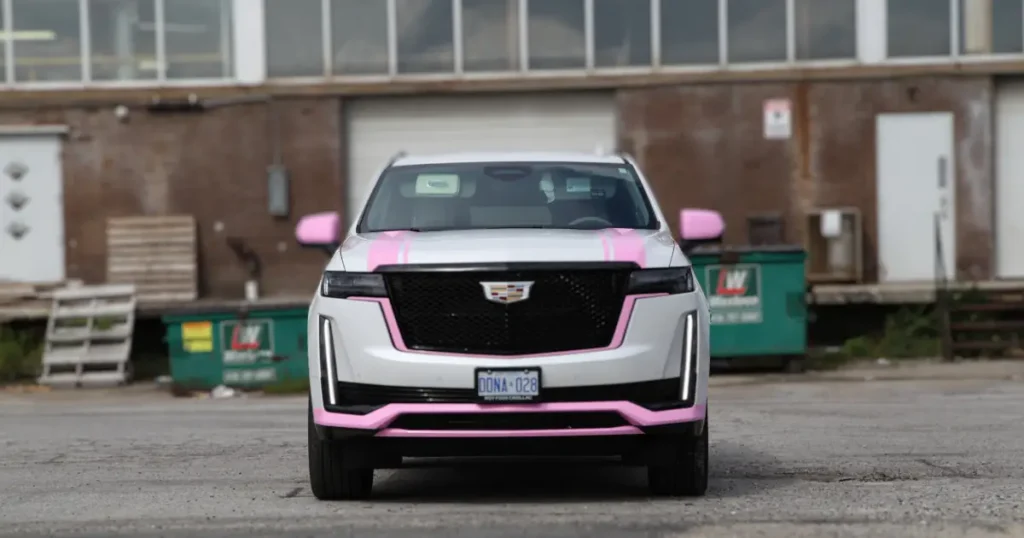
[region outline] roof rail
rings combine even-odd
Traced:
[[[387,167],[390,167],[395,162],[400,159],[404,157],[408,154],[405,150],[400,150],[391,157],[387,163]]]

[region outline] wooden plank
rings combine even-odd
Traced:
[[[151,300],[155,297],[165,300],[188,301],[198,298],[198,270],[196,224],[193,216],[183,215],[159,216],[139,216],[110,218],[107,222],[107,279],[111,282],[135,283],[137,297],[140,301]]]
[[[989,320],[985,321],[969,321],[953,322],[950,327],[955,331],[975,331],[982,332],[1009,331],[1024,330],[1024,320]]]
[[[175,215],[173,216],[142,216],[120,217],[112,217],[108,218],[107,223],[108,228],[124,227],[133,228],[139,227],[172,226],[190,226],[194,225],[194,217],[187,215]]]
[[[172,272],[161,273],[148,272],[138,272],[134,273],[124,273],[111,275],[110,281],[121,280],[130,280],[138,286],[143,286],[149,284],[170,283],[194,285],[196,280],[194,273]],[[122,284],[127,282],[118,282]]]

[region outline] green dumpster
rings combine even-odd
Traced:
[[[719,247],[703,248],[689,254],[695,274],[709,300],[711,319],[711,356],[715,359],[782,356],[793,358],[805,356],[807,346],[807,317],[805,269],[806,254],[803,248],[795,246],[760,246],[756,247]]]
[[[170,371],[173,382],[182,387],[199,390],[208,389],[220,385],[244,388],[257,388],[283,382],[306,379],[308,375],[307,348],[307,308],[268,309],[250,311],[241,316],[238,312],[198,312],[163,316],[170,357]]]

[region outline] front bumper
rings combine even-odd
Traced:
[[[337,413],[314,408],[314,421],[321,436],[325,438],[363,437],[369,436],[387,438],[523,438],[602,437],[686,432],[703,422],[706,416],[706,404],[656,411],[628,401],[606,401],[602,402],[567,402],[503,405],[481,404],[389,404],[364,415]]]
[[[619,339],[607,348],[546,355],[503,357],[418,352],[404,348],[392,323],[388,323],[388,303],[378,300],[316,300],[310,313],[310,369],[314,422],[321,437],[359,437],[436,439],[587,438],[621,438],[668,431],[687,431],[702,424],[706,414],[708,357],[708,321],[694,294],[629,298],[624,309]],[[540,368],[542,379],[542,401],[532,403],[498,404],[478,402],[474,388],[476,368],[515,367]]]

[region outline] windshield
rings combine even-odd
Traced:
[[[630,165],[625,164],[545,163],[518,162],[514,163],[466,163],[391,167],[374,188],[357,229],[359,233],[399,230],[432,231],[476,229],[523,228],[598,229],[611,228],[657,229],[659,224],[643,188]]]

